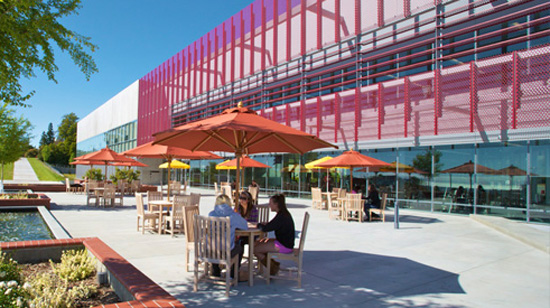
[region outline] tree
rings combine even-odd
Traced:
[[[43,147],[44,145],[48,145],[54,143],[55,141],[55,133],[53,129],[53,124],[50,122],[48,126],[48,130],[47,131],[42,133],[41,138],[39,145],[39,147]]]
[[[80,0],[0,0],[0,100],[10,105],[16,105],[27,106],[24,102],[32,96],[35,92],[23,93],[20,81],[21,77],[30,78],[35,76],[34,71],[38,69],[46,74],[49,80],[56,82],[55,73],[58,69],[55,63],[54,47],[53,42],[63,52],[68,52],[74,63],[80,68],[88,81],[92,73],[98,72],[95,62],[85,49],[94,52],[97,47],[90,42],[90,38],[81,35],[64,27],[59,21],[64,17],[76,14],[81,5]]]
[[[0,157],[1,171],[0,169],[2,188],[3,190],[4,172],[3,174],[5,164],[15,162],[28,150],[30,142],[30,136],[29,131],[31,130],[32,126],[28,120],[22,117],[18,118],[13,115],[13,111],[8,109],[5,106],[0,109]]]
[[[426,176],[430,179],[435,176],[441,171],[442,165],[443,164],[439,163],[442,154],[440,151],[436,150],[433,151],[434,163],[434,171],[432,175],[432,152],[430,149],[426,149],[426,151],[422,154],[418,154],[413,160],[413,167],[419,170],[426,172],[427,174]]]
[[[67,158],[66,162],[63,164],[67,164],[71,161],[76,157],[76,144],[77,124],[78,118],[75,113],[71,113],[63,116],[62,122],[58,128],[59,139],[63,144],[63,152],[66,154]]]

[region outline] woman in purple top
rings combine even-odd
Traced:
[[[258,209],[254,206],[254,202],[252,197],[250,193],[246,191],[242,191],[240,195],[238,203],[234,211],[238,213],[248,222],[253,223],[258,223]]]

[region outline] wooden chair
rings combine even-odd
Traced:
[[[171,212],[168,218],[169,226],[165,231],[171,234],[172,238],[177,233],[185,233],[184,226],[184,221],[183,212],[186,205],[185,203],[185,199],[180,199],[176,200],[176,197],[184,197],[182,196],[174,196],[174,204]]]
[[[269,205],[256,205],[256,207],[258,210],[258,223],[268,223],[270,220],[270,209]]]
[[[189,272],[189,258],[190,250],[194,248],[194,241],[195,243],[194,234],[194,219],[195,215],[199,215],[200,214],[198,205],[189,205],[184,207],[183,208],[184,232],[186,239],[186,253],[185,257],[186,271]]]
[[[195,205],[200,206],[200,203],[201,195],[196,193],[190,193],[190,200],[189,204],[191,205]]]
[[[171,181],[169,185],[170,185],[170,192],[172,196],[180,195],[182,193],[181,188],[181,182],[177,181]]]
[[[150,201],[163,200],[163,193],[158,191],[147,191],[147,198],[148,202]],[[149,211],[153,211],[153,210],[148,204],[148,209]]]
[[[126,192],[130,190],[128,185],[128,181],[124,179],[121,179],[117,181],[117,189],[120,193],[124,195]]]
[[[68,178],[65,178],[66,190],[67,193],[76,193],[77,191],[77,187],[72,187],[70,186],[70,182]]]
[[[329,217],[331,219],[343,219],[344,211],[344,204],[338,200],[337,195],[337,194],[332,193],[334,194],[327,194],[327,198]]]
[[[94,199],[94,205],[97,206],[99,205],[99,197],[96,191],[95,192],[95,188],[97,188],[97,183],[93,181],[90,181],[86,186],[87,202],[87,206],[91,205],[90,204],[90,200]]]
[[[279,279],[294,280],[298,281],[298,287],[301,288],[302,269],[303,261],[303,253],[309,220],[310,215],[306,211],[304,218],[302,226],[302,230],[300,235],[300,239],[298,248],[294,248],[292,253],[288,254],[278,253],[271,252],[267,254],[267,264],[266,275],[265,273],[267,284],[269,285],[271,279]],[[280,260],[291,260],[297,264],[297,269],[288,269],[289,273],[287,276],[280,275],[274,276],[270,275],[270,271],[271,261],[272,258]],[[296,277],[292,277],[292,272],[296,272]]]
[[[131,193],[135,193],[139,192],[141,187],[140,180],[132,180],[130,187],[130,191]]]
[[[220,190],[218,186],[218,184],[216,181],[214,184],[215,194],[215,196],[218,196],[220,194]]]
[[[226,289],[225,294],[228,298],[231,285],[237,285],[239,272],[238,254],[231,258],[231,230],[229,217],[207,217],[196,215],[194,223],[195,257],[194,266],[194,291],[197,291],[199,281],[203,280],[212,282],[225,284]],[[211,264],[217,264],[225,266],[227,270],[224,281],[222,278],[209,275],[209,269]],[[229,271],[234,266],[234,278],[231,278]],[[201,273],[200,272],[199,263],[205,263]]]
[[[361,194],[347,194],[344,209],[344,213],[346,221],[354,220],[358,220],[359,222],[363,222],[364,213],[363,212],[363,202]]]
[[[230,185],[222,185],[220,189],[221,193],[221,194],[225,194],[226,195],[232,199],[232,189]]]
[[[369,208],[368,214],[369,218],[369,221],[376,220],[380,220],[385,223],[385,210],[387,199],[387,195],[385,192],[382,196],[381,201],[380,208]],[[379,215],[379,217],[373,217],[372,213],[375,213]]]
[[[249,185],[248,190],[252,197],[254,204],[256,205],[258,204],[259,188],[258,186],[250,186]]]
[[[311,189],[312,199],[312,208],[315,209],[325,209],[326,207],[326,200],[323,200],[322,196],[321,189],[316,187],[312,187]]]
[[[191,196],[189,195],[180,195],[178,196],[174,196],[173,200],[174,204],[181,204],[184,206],[188,206],[192,205],[191,200]]]
[[[117,193],[115,188],[111,186],[109,186],[104,189],[102,199],[103,197],[103,206],[106,207],[108,202],[109,206],[113,207],[117,205],[123,206],[123,195]],[[119,202],[115,201],[119,198]]]
[[[146,227],[150,230],[157,230],[156,225],[158,219],[158,215],[153,213],[146,213],[144,209],[143,194],[135,193],[136,198],[137,218],[137,232],[140,228],[140,219],[141,221],[141,226],[142,234],[144,234]],[[150,222],[147,226],[146,222]]]

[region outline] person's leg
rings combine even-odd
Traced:
[[[237,265],[240,266],[240,264],[243,252],[243,246],[242,246],[238,243],[236,243],[234,247],[231,251],[231,255],[232,259],[235,255],[239,255],[239,259]],[[231,278],[234,278],[234,266],[235,266],[234,264],[231,268],[230,273]],[[237,269],[238,271],[238,268]]]
[[[276,246],[275,245],[275,239],[270,239],[266,242],[256,241],[255,243],[254,250],[254,254],[258,259],[261,262],[265,265],[265,259],[268,252],[278,252],[278,250]]]

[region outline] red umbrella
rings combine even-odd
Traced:
[[[508,175],[510,178],[510,190],[512,190],[513,184],[513,177],[516,176],[527,176],[528,174],[526,171],[520,168],[515,166],[513,164],[509,166],[498,170],[498,173],[502,175]],[[537,175],[532,173],[531,175],[532,175],[536,176]]]
[[[353,189],[353,168],[360,167],[387,167],[391,165],[380,160],[360,154],[359,152],[353,150],[349,150],[338,156],[329,160],[317,164],[316,166],[321,167],[346,167],[350,169],[350,189]]]
[[[110,163],[110,165],[115,166],[135,167],[148,167],[148,165],[143,163],[136,160],[133,161],[135,162],[120,162]]]
[[[104,181],[106,181],[107,173],[107,168],[108,164],[113,163],[121,163],[125,162],[128,163],[137,162],[132,159],[118,153],[110,149],[106,145],[106,147],[98,151],[84,155],[82,158],[72,163],[75,164],[83,164],[96,165],[105,164],[105,177]]]
[[[241,102],[238,107],[225,110],[221,114],[205,119],[183,125],[176,128],[155,134],[154,144],[161,144],[185,148],[194,151],[199,150],[233,152],[238,159],[244,154],[273,152],[296,153],[302,154],[317,148],[337,147],[314,136],[260,116],[254,110],[243,107]],[[239,173],[237,173],[237,192],[239,189]],[[240,160],[237,160],[237,169],[239,169]]]
[[[136,157],[153,158],[162,158],[169,162],[176,158],[181,159],[219,159],[223,157],[221,157],[212,153],[204,151],[190,151],[190,150],[172,146],[168,146],[159,144],[153,144],[153,142],[150,142],[123,152],[124,155]],[[169,163],[168,172],[168,178],[170,181],[170,176],[171,168]],[[168,185],[168,198],[170,198],[170,185]]]

